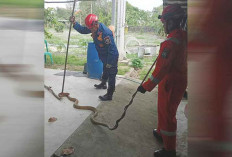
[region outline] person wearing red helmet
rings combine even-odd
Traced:
[[[98,55],[100,59],[103,63],[103,71],[102,80],[100,84],[96,85],[94,85],[96,89],[105,89],[107,88],[106,83],[108,79],[108,86],[107,93],[103,96],[99,96],[99,100],[105,101],[112,100],[112,97],[115,90],[116,76],[116,75],[118,71],[117,67],[119,54],[115,43],[112,31],[103,24],[99,22],[98,21],[98,17],[94,14],[89,14],[85,19],[85,21],[86,27],[82,26],[77,22],[75,21],[75,17],[70,17],[70,22],[73,22],[73,26],[75,30],[82,34],[90,34],[91,32],[91,35],[94,41],[96,49],[97,49]]]
[[[159,141],[164,143],[164,148],[161,149],[154,152],[154,157],[176,157],[176,131],[177,129],[176,112],[179,104],[183,96],[187,86],[187,56],[186,51],[187,37],[186,32],[182,30],[180,26],[185,14],[182,8],[178,5],[169,5],[163,9],[162,15],[159,18],[163,24],[164,30],[168,35],[166,40],[161,43],[160,49],[155,69],[152,74],[150,78],[137,89],[139,92],[144,93],[147,91],[151,91],[158,85],[158,128],[153,130],[153,134],[157,139]]]

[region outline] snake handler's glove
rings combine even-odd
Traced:
[[[146,92],[146,88],[145,90],[144,87],[141,85],[137,88],[137,92],[138,91],[144,94]]]
[[[74,26],[76,22],[75,21],[75,16],[70,16],[69,20],[72,24],[73,23]]]

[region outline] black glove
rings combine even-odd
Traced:
[[[137,88],[137,92],[138,91],[144,94],[146,91],[142,85],[141,85]]]

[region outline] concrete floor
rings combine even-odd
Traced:
[[[73,108],[73,102],[71,102],[65,98],[60,101],[55,98],[52,94],[45,90],[45,157],[52,155],[58,147],[62,145],[67,138],[74,132],[91,113],[91,111],[77,110]],[[85,105],[97,107],[100,102],[98,98],[99,95],[104,95],[106,92],[106,90],[94,90],[94,84],[99,84],[100,80],[90,79],[86,77],[81,77],[67,76],[65,80],[65,85],[64,92],[69,92],[71,97],[76,97],[79,101],[79,105]],[[45,69],[45,84],[52,87],[55,93],[60,93],[62,89],[63,76],[53,75],[62,72],[62,70]],[[51,117],[56,117],[57,121],[53,123],[49,123],[48,120]],[[117,78],[117,84],[121,81]]]
[[[0,104],[0,138],[1,156],[7,157],[18,156],[16,157],[26,156],[41,157],[44,153],[44,125],[45,127],[45,157],[52,155],[55,150],[58,155],[60,150],[68,145],[75,147],[75,152],[72,156],[91,157],[128,156],[152,156],[153,150],[161,146],[152,138],[152,130],[157,122],[156,105],[154,105],[156,101],[154,95],[156,91],[144,95],[138,94],[135,99],[133,104],[129,109],[127,115],[116,131],[110,131],[101,127],[92,125],[88,117],[92,112],[77,110],[72,107],[72,103],[65,99],[61,101],[57,101],[49,92],[45,90],[45,121],[44,118],[44,112],[43,99],[41,98],[22,96],[21,90],[30,90],[43,91],[43,80],[31,82],[30,81],[22,82],[14,78],[10,78],[1,72],[0,75],[0,84],[3,89],[1,93],[2,98]],[[29,64],[31,68],[26,71],[22,71],[17,74],[23,76],[27,74],[43,76],[43,60],[37,58],[43,58],[43,36],[42,21],[22,20],[18,26],[13,23],[19,23],[18,19],[0,18],[1,23],[0,28],[1,55],[0,58],[1,64]],[[111,103],[101,103],[98,108],[99,110],[99,119],[113,125],[116,119],[121,115],[123,108],[129,101],[138,84],[123,80],[117,87],[114,99]],[[81,105],[89,105],[97,107],[99,103],[98,96],[106,93],[103,90],[99,91],[93,90],[93,85],[99,81],[81,77],[76,78],[71,76],[66,78],[65,92],[70,92],[72,96],[78,98]],[[183,115],[183,107],[180,107],[177,115],[178,123],[178,149],[185,157],[187,145],[186,143],[187,127],[186,120]],[[54,91],[58,93],[61,91],[62,77],[53,75],[57,71],[45,69],[45,84],[53,87]],[[47,123],[48,117],[58,117],[57,121],[53,123]],[[12,27],[6,27],[6,23]],[[180,105],[185,105],[185,102]]]
[[[51,97],[49,93],[45,91],[45,104],[46,112],[45,121],[51,116],[58,116],[58,121],[51,124],[45,123],[45,147],[46,157],[52,154],[52,151],[56,148],[55,154],[59,155],[63,148],[71,146],[75,148],[75,153],[69,156],[73,157],[129,157],[133,156],[138,157],[152,157],[154,150],[163,147],[154,138],[152,134],[153,128],[156,128],[157,120],[156,102],[157,94],[157,88],[153,92],[144,94],[138,93],[132,105],[129,109],[125,118],[121,122],[117,130],[110,131],[100,126],[96,126],[91,123],[89,117],[86,118],[91,112],[78,110],[72,108],[72,103],[66,102],[67,101],[60,102]],[[114,100],[110,102],[101,102],[97,109],[99,112],[98,120],[108,123],[112,126],[121,115],[124,107],[129,101],[138,86],[136,83],[126,80],[122,80],[116,88],[116,91],[114,95]],[[96,107],[99,102],[96,97],[100,94],[104,94],[104,91],[100,91],[96,94],[92,87],[93,84],[98,81],[91,80],[91,86],[90,83],[86,89],[84,84],[77,83],[75,84],[68,84],[73,80],[78,80],[84,83],[88,81],[88,78],[67,78],[66,91],[72,93],[81,101],[80,105],[91,105]],[[184,108],[187,102],[181,102],[177,115],[178,123],[178,144],[177,149],[179,157],[183,157],[187,156],[187,120],[184,115]],[[52,77],[52,70],[45,70],[46,82],[47,83],[47,79]],[[51,86],[58,82],[61,82],[60,78],[56,78],[56,80],[51,81]],[[80,117],[80,119],[74,118],[76,117]],[[49,72],[51,75],[47,76]],[[66,141],[63,144],[62,141]]]

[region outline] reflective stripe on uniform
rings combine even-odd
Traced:
[[[161,130],[160,129],[161,134],[168,136],[176,136],[176,132],[172,132]]]
[[[171,41],[172,41],[177,44],[180,44],[180,42],[177,38],[171,37],[172,38],[167,38],[166,41],[170,40]]]
[[[150,79],[153,83],[157,84],[161,81],[160,80],[156,78],[152,75],[151,75]]]

